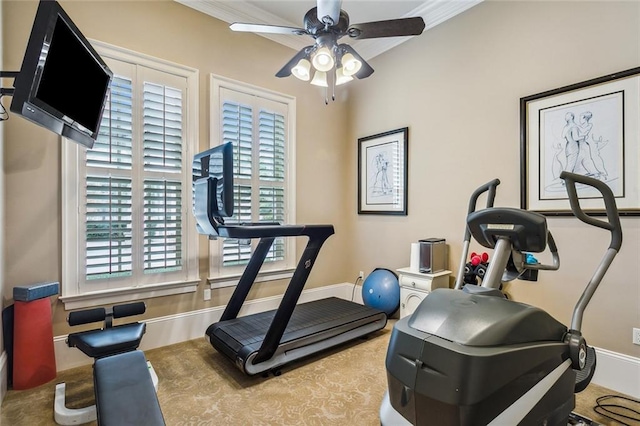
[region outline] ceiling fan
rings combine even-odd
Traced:
[[[289,27],[264,24],[232,23],[229,28],[234,31],[294,35],[307,35],[314,39],[315,43],[302,49],[276,73],[276,77],[287,77],[291,75],[315,85],[326,87],[343,84],[356,78],[363,79],[370,76],[374,70],[350,45],[337,41],[346,36],[355,40],[376,38],[420,35],[426,26],[422,17],[412,17],[354,24],[349,24],[349,16],[341,7],[342,0],[317,0],[317,5],[306,13],[303,20],[304,28]],[[328,95],[324,100],[328,104]],[[334,93],[331,99],[335,99]]]

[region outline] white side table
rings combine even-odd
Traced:
[[[400,318],[412,314],[423,299],[433,290],[437,288],[449,288],[449,277],[452,271],[446,270],[437,272],[432,274],[417,272],[407,268],[397,269],[400,288]]]

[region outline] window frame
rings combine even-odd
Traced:
[[[62,175],[62,280],[60,299],[67,310],[177,294],[196,292],[200,279],[198,261],[198,235],[195,228],[195,219],[191,211],[192,198],[191,185],[191,161],[198,149],[198,99],[199,71],[194,68],[174,63],[97,41],[91,40],[92,45],[108,64],[110,59],[135,66],[142,66],[152,73],[158,72],[186,79],[186,87],[184,103],[184,153],[182,161],[182,171],[184,187],[183,225],[182,244],[185,255],[183,262],[185,273],[184,278],[172,281],[160,282],[135,283],[116,288],[101,289],[94,291],[83,291],[79,285],[80,265],[84,260],[78,257],[81,251],[79,244],[84,218],[80,213],[79,203],[84,197],[81,193],[81,185],[86,179],[80,174],[85,169],[82,163],[85,153],[84,148],[67,140],[63,140],[61,169]],[[133,112],[133,116],[139,119],[140,109],[136,108]],[[143,180],[139,181],[142,189]]]
[[[265,101],[280,103],[286,108],[286,126],[287,132],[285,150],[285,215],[287,224],[296,224],[296,190],[295,186],[296,132],[296,98],[288,95],[214,74],[210,74],[210,139],[209,146],[214,147],[220,144],[221,124],[221,106],[223,101],[221,92],[225,90],[234,91],[240,96],[263,98]],[[221,271],[218,264],[222,245],[222,239],[209,241],[209,275],[207,280],[212,289],[236,286],[245,266],[230,267],[225,271]],[[298,262],[295,238],[285,238],[285,260],[272,265],[265,261],[254,282],[264,282],[291,278]],[[255,249],[256,240],[251,243]]]

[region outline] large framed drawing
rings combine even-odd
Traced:
[[[358,214],[407,215],[407,187],[408,179],[407,175],[408,169],[407,163],[408,147],[408,127],[398,129],[358,139]]]
[[[521,208],[536,211],[548,215],[571,215],[566,189],[558,175],[564,170],[597,178],[607,183],[613,192],[621,215],[640,215],[640,181],[638,168],[640,159],[640,67],[525,97],[520,99],[521,155]],[[604,214],[603,206],[598,193],[593,188],[577,187],[583,209],[594,214]]]

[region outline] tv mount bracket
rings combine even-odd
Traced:
[[[19,72],[17,71],[0,71],[0,78],[14,78],[14,79],[18,76]],[[11,88],[1,88],[0,86],[0,96],[9,95],[13,95],[15,89]]]

